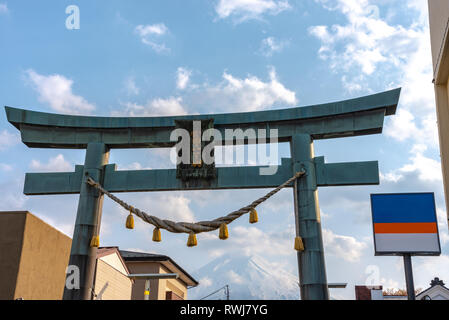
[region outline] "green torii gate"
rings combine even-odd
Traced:
[[[21,132],[22,142],[32,148],[86,149],[85,165],[75,165],[75,172],[59,173],[26,173],[24,195],[80,194],[69,265],[76,265],[80,271],[80,289],[65,290],[63,299],[91,299],[97,248],[90,246],[90,241],[100,227],[103,197],[95,188],[86,183],[88,176],[97,181],[109,192],[130,192],[219,189],[244,189],[277,187],[297,172],[304,171],[306,175],[293,184],[296,216],[296,233],[304,240],[304,251],[298,253],[300,289],[302,299],[324,300],[329,298],[325,267],[320,215],[316,188],[324,186],[379,185],[378,161],[326,164],[323,157],[314,157],[313,140],[356,136],[382,133],[384,117],[395,114],[401,90],[396,89],[351,100],[312,106],[268,111],[225,114],[164,117],[144,117],[140,118],[72,116],[44,113],[5,107],[8,121]],[[170,140],[170,135],[180,122],[185,123],[197,120],[212,121],[215,129],[223,133],[227,128],[254,129],[278,129],[278,142],[289,142],[291,147],[291,159],[283,159],[275,175],[260,175],[259,167],[214,167],[215,173],[211,179],[196,178],[193,182],[176,177],[178,169],[117,171],[116,165],[108,164],[110,148],[160,148],[173,147],[176,143]],[[248,141],[224,141],[226,135],[222,134],[223,142],[234,144],[255,143]]]

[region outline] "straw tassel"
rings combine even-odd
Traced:
[[[132,212],[133,208],[134,207],[130,207],[130,212],[127,218],[126,223],[126,228],[129,229],[134,229],[134,220]]]
[[[257,211],[253,208],[252,210],[251,208],[250,214],[249,223],[253,224],[258,222],[258,215]]]
[[[192,247],[197,246],[197,241],[196,234],[194,233],[190,233],[187,244],[188,247]]]
[[[294,248],[295,250],[300,252],[304,251],[304,246],[302,238],[298,236],[298,237],[295,238],[295,243]]]
[[[93,236],[90,243],[90,247],[95,248],[93,247],[98,248],[100,245],[100,240],[98,235],[94,236]]]
[[[161,242],[161,232],[159,228],[155,228],[153,231],[153,236],[152,240],[155,242]]]
[[[224,240],[228,239],[229,235],[228,232],[228,228],[226,223],[224,223],[220,225],[219,234],[219,239]]]

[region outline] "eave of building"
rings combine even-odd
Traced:
[[[434,72],[434,83],[437,85],[446,85],[449,77],[449,36],[448,38],[449,32],[449,19],[448,19],[445,30],[444,35],[439,52],[437,60],[435,65]]]
[[[127,275],[130,274],[129,270],[122,256],[121,255],[119,250],[118,247],[102,247],[98,249],[97,254],[97,259],[101,259],[100,258],[116,253],[118,257],[123,266],[127,273]]]
[[[157,255],[155,254],[151,255],[143,253],[142,256],[129,257],[123,256],[124,262],[152,262],[159,263],[166,268],[171,272],[179,274],[179,280],[183,282],[187,287],[195,287],[200,283],[195,279],[174,261],[170,257],[162,255]],[[137,254],[139,253],[134,253]]]
[[[418,300],[420,299],[427,294],[430,293],[431,290],[435,289],[440,288],[444,290],[449,294],[449,288],[439,285],[435,285],[437,286],[432,286],[423,291],[419,293],[416,297]]]

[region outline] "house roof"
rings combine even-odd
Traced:
[[[118,247],[99,247],[97,251],[97,259],[113,254],[117,254],[121,262],[127,273],[128,274],[130,274],[129,270],[120,252]]]
[[[431,282],[430,284],[431,286],[425,290],[419,293],[416,297],[418,299],[425,296],[430,290],[436,287],[439,287],[449,293],[449,288],[446,287],[443,281],[438,278],[434,278]]]
[[[195,287],[200,283],[196,280],[182,268],[173,260],[169,257],[164,255],[148,253],[123,250],[120,250],[120,253],[123,258],[125,262],[159,262],[171,271],[179,274],[180,279],[185,282],[187,286]]]

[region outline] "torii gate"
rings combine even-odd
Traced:
[[[277,187],[302,169],[306,175],[293,184],[296,216],[296,233],[304,240],[304,251],[298,252],[300,290],[302,299],[324,300],[329,298],[325,267],[319,205],[316,188],[326,186],[372,185],[379,184],[378,161],[326,164],[323,157],[314,157],[313,140],[356,136],[382,133],[384,117],[395,114],[400,94],[400,88],[364,97],[333,103],[279,110],[226,114],[136,118],[75,116],[44,113],[5,107],[8,121],[20,130],[23,143],[32,148],[86,149],[85,165],[75,165],[75,172],[59,173],[26,173],[24,195],[80,194],[69,265],[77,265],[80,270],[80,289],[65,290],[63,299],[91,299],[97,247],[90,247],[90,241],[100,227],[103,197],[96,189],[85,182],[90,177],[97,181],[108,191],[113,193],[155,191],[270,188]],[[223,133],[226,128],[257,129],[278,129],[279,142],[290,142],[292,159],[283,159],[275,175],[260,175],[259,167],[214,167],[214,176],[207,180],[202,177],[187,182],[179,176],[179,169],[118,171],[115,164],[108,164],[110,148],[160,148],[173,147],[176,143],[170,140],[170,133],[181,123],[185,124],[197,120],[212,121],[214,128]],[[231,141],[232,144],[249,144],[245,141]]]

